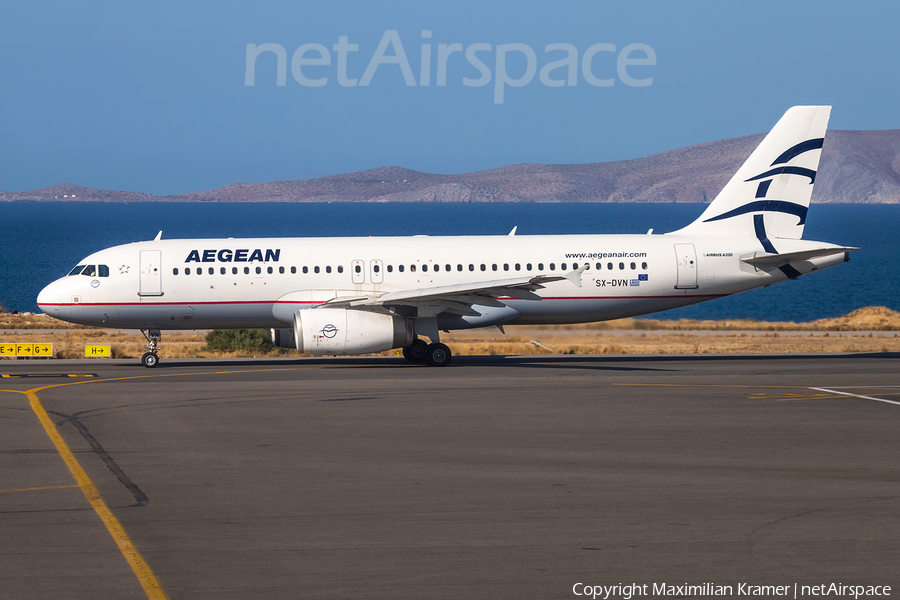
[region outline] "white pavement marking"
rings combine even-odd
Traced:
[[[879,398],[840,391],[832,389],[818,388],[809,388],[809,389],[817,391],[836,394],[854,397],[858,398],[893,404],[896,405],[900,405],[900,401],[897,401]]]

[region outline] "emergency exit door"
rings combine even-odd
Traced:
[[[384,277],[383,264],[381,260],[376,259],[370,261],[370,265],[371,271],[370,278],[371,282],[375,284],[379,284],[383,282]]]
[[[677,262],[677,276],[676,289],[698,289],[697,262],[695,246],[692,244],[674,244]]]
[[[356,259],[351,262],[351,270],[352,280],[354,284],[359,284],[364,283],[365,279],[365,264],[363,260]]]
[[[161,286],[162,271],[160,250],[142,250],[140,253],[140,296],[162,296],[163,292]]]

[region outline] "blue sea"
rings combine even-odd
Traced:
[[[153,239],[161,229],[165,238],[409,235],[506,234],[516,225],[518,235],[541,234],[646,233],[651,227],[658,233],[675,230],[693,221],[705,208],[699,204],[412,204],[201,203],[60,203],[0,203],[0,302],[7,310],[36,311],[35,297],[43,286],[68,272],[83,256],[112,245]],[[805,321],[843,315],[863,306],[882,305],[900,311],[900,246],[895,235],[900,229],[900,205],[815,205],[810,208],[804,238],[860,247],[850,262],[785,283],[658,314],[660,318],[724,319],[753,318],[761,320]]]

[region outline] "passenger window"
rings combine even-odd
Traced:
[[[636,268],[636,263],[632,262],[630,265],[631,270],[635,270]]]
[[[84,269],[84,265],[78,265],[70,271],[68,275],[71,276],[80,274],[83,269]]]
[[[549,266],[549,270],[551,271],[555,271],[555,263],[550,263]]]
[[[107,265],[99,265],[98,270],[100,278],[101,277],[108,277],[109,275],[109,269]]]
[[[256,274],[261,274],[262,270],[261,267],[257,266],[255,269]]]
[[[84,269],[81,274],[85,276],[95,276],[96,272],[96,268],[95,265],[89,265],[84,268]]]
[[[401,264],[401,265],[398,266],[398,271],[402,273],[405,269],[405,266]]]
[[[225,275],[226,273],[226,269],[225,267],[221,267],[220,269],[220,273],[221,275]]]
[[[174,268],[173,271],[173,275],[177,275],[176,276],[179,274],[179,270],[178,268]]]
[[[475,269],[474,265],[473,264],[469,264],[469,271],[474,271]]]
[[[308,268],[309,267],[305,266],[302,269],[302,273],[304,274],[308,274]]]
[[[203,271],[202,267],[198,267],[196,270],[196,274],[198,275],[202,275]]]
[[[450,272],[452,269],[451,265],[446,263],[444,271]]]
[[[463,266],[462,264],[458,264],[457,267],[457,271],[459,271],[459,272],[463,271]]]
[[[236,267],[232,267],[232,274],[238,274],[238,268]]]
[[[279,269],[279,274],[284,274],[285,272],[285,268],[282,266],[280,266]]]
[[[428,266],[427,264],[423,264],[422,266],[422,270],[423,272],[427,272],[428,270]]]
[[[614,267],[612,262],[609,262],[607,265],[607,269],[609,270],[613,270]]]
[[[440,266],[439,264],[435,264],[433,267],[435,272],[439,272],[440,270]]]
[[[331,266],[326,266],[325,271],[330,274],[332,271],[332,270]]]
[[[296,267],[294,266],[292,266],[290,270],[291,274],[296,274]]]
[[[516,271],[520,271],[521,269],[521,265],[518,263],[515,264],[515,269]]]
[[[357,264],[354,269],[357,274],[361,273],[361,266]]]
[[[388,264],[386,268],[388,273],[394,272],[393,271],[393,266]]]
[[[415,266],[414,264],[410,266],[410,272],[416,272],[416,264]]]
[[[244,267],[244,273],[245,275],[250,273],[250,268],[248,267]]]
[[[377,264],[376,263],[373,267],[374,274],[375,273],[379,273],[380,271],[380,266]]]
[[[537,267],[539,271],[543,271],[544,270],[544,266],[543,263],[538,263]]]
[[[640,267],[644,270],[647,270],[648,266],[648,265],[646,262],[642,262],[642,267]]]
[[[320,273],[320,268],[319,266],[315,266],[314,269],[314,273],[316,273],[316,274]]]
[[[213,267],[209,267],[208,270],[208,274],[210,275],[214,275],[214,269]]]
[[[596,264],[596,270],[602,270],[602,263],[598,262]]]
[[[620,270],[624,270],[625,266],[623,262],[620,262],[619,264],[619,268]]]
[[[531,263],[527,263],[526,265],[526,269],[527,271],[531,271],[532,269],[532,265]]]
[[[267,274],[273,274],[273,267],[269,266],[268,268],[267,266]]]
[[[185,275],[189,275],[191,274],[191,270],[188,266],[188,268],[185,268]]]
[[[486,266],[485,264],[481,264],[480,267],[481,271],[486,271]]]

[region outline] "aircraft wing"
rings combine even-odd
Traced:
[[[758,268],[777,268],[792,262],[803,261],[835,254],[843,253],[859,249],[854,247],[845,247],[834,246],[830,247],[779,254],[765,253],[755,253],[752,255],[742,257],[741,260]]]
[[[380,307],[401,306],[440,305],[444,311],[473,316],[481,314],[471,309],[472,305],[500,307],[504,306],[496,297],[508,297],[525,300],[539,300],[542,298],[533,291],[544,288],[544,284],[558,281],[569,280],[580,288],[581,284],[581,274],[587,269],[586,265],[563,275],[544,275],[494,280],[464,284],[413,289],[361,297],[338,297],[319,306],[324,307],[337,307],[367,309]]]

